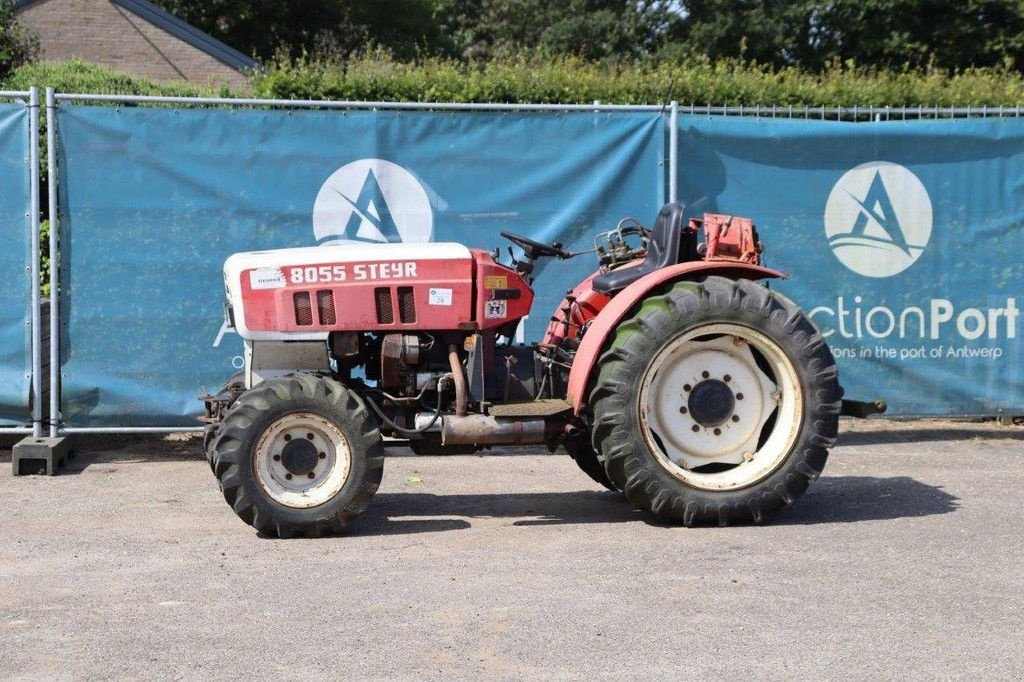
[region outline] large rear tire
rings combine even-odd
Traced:
[[[584,473],[595,482],[608,489],[614,491],[619,491],[608,477],[602,464],[598,459],[597,454],[588,440],[581,438],[572,438],[565,441],[563,445],[567,452],[580,469]]]
[[[842,395],[835,362],[821,334],[797,306],[783,296],[751,281],[710,277],[700,283],[678,282],[645,299],[619,326],[601,358],[590,396],[593,445],[608,477],[636,507],[646,510],[661,521],[690,525],[712,522],[725,525],[733,521],[761,521],[770,513],[794,502],[821,473],[836,435]]]
[[[215,470],[226,500],[240,518],[260,532],[284,538],[300,535],[312,537],[339,532],[367,507],[381,482],[384,452],[380,430],[360,397],[333,379],[304,374],[297,374],[265,381],[242,395],[230,409],[213,444]]]

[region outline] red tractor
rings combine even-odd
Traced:
[[[796,304],[756,281],[785,276],[759,264],[762,247],[750,219],[716,215],[686,221],[682,205],[670,204],[661,209],[652,230],[629,218],[594,241],[601,268],[570,291],[555,311],[542,340],[531,345],[515,344],[516,330],[533,304],[532,273],[540,259],[569,259],[579,255],[511,233],[501,234],[519,248],[509,266],[499,263],[495,254],[453,243],[385,244],[358,243],[235,254],[224,264],[228,320],[245,341],[245,371],[214,395],[205,395],[208,458],[230,507],[259,532],[284,537],[336,533],[367,508],[381,481],[385,445],[396,441],[421,454],[463,454],[490,446],[561,445],[588,476],[663,522],[687,524],[759,520],[796,500],[823,469],[843,405],[836,366],[823,337]]]

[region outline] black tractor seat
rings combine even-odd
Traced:
[[[603,294],[610,294],[623,288],[649,274],[665,267],[697,258],[695,237],[688,233],[684,236],[685,220],[685,206],[680,203],[668,203],[658,212],[644,261],[636,266],[618,268],[594,278],[592,285],[594,290]]]

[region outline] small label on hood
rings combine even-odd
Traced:
[[[280,268],[260,268],[249,271],[250,285],[253,290],[261,290],[283,288],[287,285],[285,276],[283,272]]]

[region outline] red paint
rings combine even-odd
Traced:
[[[760,254],[763,250],[763,245],[759,242],[751,219],[717,214],[704,214],[703,221],[691,220],[690,227],[695,229],[702,224],[705,232],[707,248],[705,256],[706,261],[737,261],[760,266]]]
[[[632,308],[653,289],[671,280],[690,280],[711,275],[719,275],[734,279],[744,279],[787,278],[785,273],[760,266],[740,262],[706,261],[692,261],[661,269],[646,276],[628,286],[612,298],[596,317],[584,336],[573,362],[568,381],[568,400],[573,403],[576,414],[580,413],[586,399],[586,390],[590,374],[611,333],[628,311]]]
[[[309,264],[281,267],[286,284],[278,288],[252,289],[250,274],[255,270],[245,270],[240,274],[245,325],[252,331],[285,332],[350,331],[379,331],[405,329],[457,330],[461,323],[471,322],[473,315],[473,258],[438,260],[399,260]],[[379,287],[389,287],[394,321],[389,324],[378,324],[374,290]],[[397,292],[399,287],[412,287],[417,321],[408,323],[400,322]],[[321,324],[317,313],[316,296],[320,291],[331,291],[334,296],[336,322],[332,325]],[[308,291],[313,309],[313,324],[299,326],[296,321],[294,294]],[[293,274],[297,269],[301,274],[316,273],[315,281],[293,282]],[[336,273],[345,272],[344,281],[323,281],[329,279],[337,280]],[[450,296],[448,305],[442,302]],[[432,304],[431,289],[435,290]]]
[[[476,268],[475,303],[474,319],[482,330],[502,326],[513,320],[517,320],[529,314],[534,298],[533,290],[527,282],[513,269],[496,262],[491,253],[483,250],[471,249]],[[503,292],[519,291],[518,298],[500,298]]]
[[[599,271],[594,273],[574,288],[553,313],[552,317],[557,318],[549,323],[542,340],[542,344],[558,345],[565,339],[576,339],[579,335],[580,329],[603,309],[611,299],[606,295],[593,290],[593,279],[603,273]],[[567,317],[570,324],[565,324]]]

